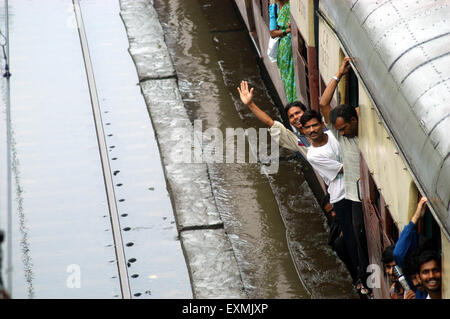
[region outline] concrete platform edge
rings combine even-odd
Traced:
[[[181,242],[189,270],[194,298],[247,298],[235,256],[229,239],[224,229],[222,220],[215,204],[206,163],[179,162],[187,148],[181,147],[186,140],[180,140],[180,136],[195,139],[194,129],[188,117],[178,89],[175,70],[165,43],[161,26],[151,0],[120,0],[121,14],[127,33],[130,45],[129,52],[136,66],[141,88],[154,128],[171,197]],[[186,191],[190,189],[193,195]]]

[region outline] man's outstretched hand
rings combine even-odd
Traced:
[[[256,118],[269,127],[273,126],[274,122],[270,116],[268,115],[257,106],[253,101],[253,89],[252,87],[249,91],[247,81],[242,81],[240,85],[241,86],[237,88],[240,95],[241,100],[244,104],[248,106],[249,110],[256,116]]]
[[[242,81],[240,85],[241,86],[237,88],[240,95],[241,100],[244,104],[248,105],[252,102],[253,96],[253,89],[252,87],[249,91],[247,81]]]

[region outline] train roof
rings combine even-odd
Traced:
[[[428,197],[433,212],[444,233],[450,238],[450,216],[449,212],[450,196],[450,36],[450,0],[320,0],[319,12],[335,31],[347,54],[353,57],[352,63],[359,77],[370,94],[376,106],[377,111],[407,164],[421,192]]]

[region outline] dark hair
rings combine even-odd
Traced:
[[[393,251],[395,246],[393,245],[392,245],[388,247],[383,251],[381,261],[382,261],[384,265],[392,262],[393,260],[394,262]]]
[[[313,110],[309,110],[305,112],[301,118],[300,121],[303,127],[308,121],[309,121],[314,118],[316,118],[320,124],[321,122],[322,124],[322,117],[317,111]]]
[[[420,270],[421,265],[430,261],[435,260],[436,260],[439,265],[441,264],[441,258],[437,251],[430,250],[426,250],[422,252],[421,252],[417,259],[417,269]]]
[[[410,276],[414,274],[419,273],[420,268],[418,262],[419,262],[419,258],[423,252],[428,251],[433,251],[435,252],[439,250],[438,245],[434,239],[426,237],[422,235],[419,235],[419,243],[417,248],[407,253],[404,260],[402,269],[404,274]]]
[[[405,276],[410,276],[415,274],[418,273],[418,267],[417,263],[418,253],[414,251],[412,252],[408,252],[405,256],[402,269]]]
[[[330,122],[334,125],[338,117],[342,117],[343,118],[345,122],[350,122],[352,118],[353,117],[357,118],[357,114],[355,108],[351,106],[346,104],[342,104],[332,109],[330,113]]]
[[[300,101],[297,100],[297,101],[292,102],[288,104],[284,107],[284,109],[287,115],[288,110],[292,107],[299,107],[304,112],[308,111],[307,110],[306,106]]]

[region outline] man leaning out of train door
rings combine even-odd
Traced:
[[[357,267],[358,265],[358,254],[354,239],[355,237],[353,230],[351,218],[351,202],[345,199],[345,188],[343,176],[345,173],[342,162],[340,147],[338,142],[330,130],[323,132],[324,126],[321,115],[316,110],[307,110],[300,119],[302,125],[304,134],[311,140],[311,145],[307,154],[307,160],[311,165],[319,174],[327,185],[331,203],[336,213],[337,221],[342,232],[346,249],[350,258],[349,267],[349,271],[355,285],[358,279]],[[362,291],[360,287],[355,287],[358,291],[358,293],[367,295],[368,291]]]
[[[302,131],[300,119],[306,110],[305,105],[299,101],[292,102],[285,106],[285,111],[291,125],[297,130],[298,134],[296,134],[284,126],[281,122],[274,120],[266,113],[259,108],[253,101],[253,87],[249,90],[247,81],[242,81],[238,90],[241,100],[263,124],[267,125],[270,129],[269,130],[272,138],[281,146],[296,152],[306,153],[306,149],[310,144],[306,137],[301,133]]]
[[[249,108],[259,120],[270,128],[271,137],[281,146],[291,150],[305,153],[306,148],[303,143],[310,145],[309,141],[303,136],[302,140],[296,136],[293,132],[284,127],[282,123],[275,121],[267,114],[258,107],[253,101],[253,87],[249,90],[247,81],[242,81],[238,90],[241,99]],[[338,160],[335,165],[338,170],[334,172],[334,176],[324,179],[327,184],[335,178],[341,187],[329,187],[328,189],[333,207],[338,206],[336,211],[341,217],[338,221],[343,232],[345,247],[351,260],[348,261],[348,269],[355,284],[357,280],[357,254],[356,247],[353,240],[354,236],[350,216],[345,219],[345,214],[350,209],[343,210],[343,202],[346,202],[348,208],[348,201],[343,200],[345,189],[342,180],[342,174],[338,174],[342,167],[342,161]],[[301,102],[297,101],[287,105],[285,108],[290,124],[300,132],[303,132],[302,123],[302,119],[307,109]],[[320,125],[322,133],[319,135],[315,131],[313,138],[323,139],[326,134],[322,131],[326,131],[321,118],[318,114],[318,118],[322,125]],[[335,162],[337,157],[340,158],[339,147],[335,147],[336,153],[332,156]],[[331,175],[322,169],[315,167],[321,175]],[[361,291],[363,287],[357,287],[358,292],[362,295],[368,291]],[[317,162],[327,163],[326,157],[321,160],[317,159]],[[325,167],[326,170],[333,170],[333,164],[329,167]],[[309,129],[308,134],[308,139],[312,140],[310,136],[311,133]],[[331,135],[333,140],[335,141],[335,137]],[[311,162],[307,155],[308,162]],[[331,142],[327,144],[331,145]]]
[[[358,116],[355,108],[345,104],[332,108],[330,104],[336,88],[342,76],[348,72],[350,68],[350,57],[345,57],[336,74],[330,81],[322,95],[319,103],[321,111],[327,126],[333,133],[339,142],[343,159],[345,191],[345,198],[351,202],[352,217],[352,221],[358,253],[358,268],[359,286],[366,286],[366,283],[368,275],[366,271],[369,263],[368,258],[366,238],[362,205],[358,195],[357,182],[360,177],[360,162],[359,151],[358,128]]]

